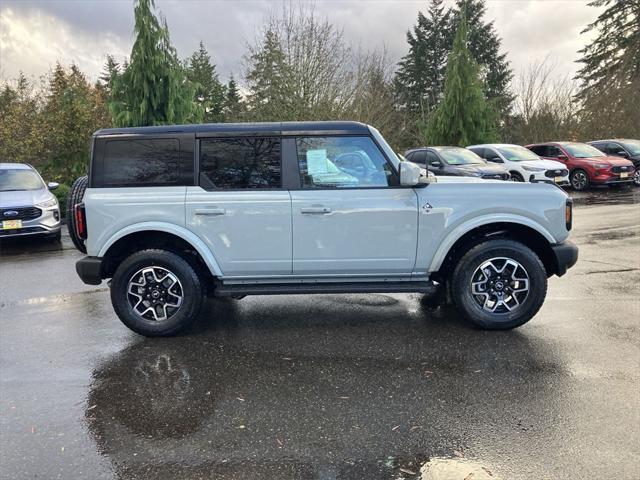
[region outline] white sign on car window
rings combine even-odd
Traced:
[[[325,174],[328,173],[327,157],[327,153],[326,149],[318,149],[316,150],[308,150],[306,155],[307,159],[307,171],[309,175]]]

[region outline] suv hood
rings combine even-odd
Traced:
[[[40,189],[38,190],[6,191],[0,191],[0,208],[20,207],[29,206],[33,206],[38,203],[51,199],[53,195],[48,189]]]
[[[538,160],[530,160],[517,162],[518,165],[527,166],[535,168],[545,168],[546,170],[565,169],[567,167],[562,163],[557,161],[542,159]]]
[[[462,172],[477,172],[483,174],[502,174],[507,172],[506,168],[499,165],[488,164],[484,165],[485,164],[479,165],[451,165],[451,167]]]
[[[578,159],[583,160],[589,161],[595,163],[606,163],[612,166],[627,166],[633,163],[631,161],[620,157],[610,156],[603,157],[589,157]]]

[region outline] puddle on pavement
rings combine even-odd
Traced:
[[[477,462],[463,458],[443,458],[433,457],[421,467],[420,472],[421,475],[420,480],[500,480],[500,477],[488,467]]]

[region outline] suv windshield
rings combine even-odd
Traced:
[[[464,148],[450,147],[443,148],[439,147],[435,148],[443,159],[450,165],[484,164],[486,162],[476,154]]]
[[[590,145],[578,143],[572,143],[563,145],[566,150],[574,157],[578,158],[599,157],[606,156],[603,152]]]
[[[640,140],[627,140],[623,142],[621,142],[624,147],[628,150],[630,154],[634,156],[636,155],[640,155]]]
[[[530,150],[526,148],[518,146],[510,146],[506,147],[501,147],[497,149],[507,160],[512,161],[522,161],[541,160],[538,156]]]
[[[0,191],[13,191],[36,190],[46,188],[39,177],[34,171],[26,169],[4,169],[0,171]]]

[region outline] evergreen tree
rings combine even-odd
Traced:
[[[513,74],[505,54],[500,52],[501,40],[496,33],[493,23],[484,21],[486,11],[485,0],[456,0],[456,9],[444,9],[443,0],[430,0],[428,12],[426,16],[419,12],[417,24],[406,36],[410,51],[400,62],[396,77],[396,88],[399,104],[422,123],[442,97],[448,53],[452,50],[456,30],[460,20],[460,12],[465,9],[468,22],[468,48],[480,67],[480,76],[486,96],[503,118],[510,113],[514,97],[508,90]]]
[[[110,91],[116,79],[120,74],[120,66],[112,55],[107,55],[106,59],[105,64],[101,73],[98,78],[98,85],[104,88],[108,91]]]
[[[210,57],[201,40],[199,48],[187,61],[187,67],[186,71],[188,80],[194,84],[195,88],[195,101],[201,108],[204,113],[203,120],[210,123],[220,122],[223,121],[223,113],[222,113],[225,94],[224,86],[219,81],[215,66],[211,62]]]
[[[251,112],[251,117],[259,121],[265,121],[288,120],[291,112],[290,105],[291,97],[288,93],[287,84],[289,70],[284,53],[277,34],[271,30],[267,30],[261,48],[249,57],[249,66],[246,78],[251,92],[248,97],[248,106]]]
[[[480,77],[483,81],[485,96],[490,101],[501,118],[505,118],[510,113],[514,97],[509,88],[513,75],[506,54],[500,52],[501,40],[494,28],[493,21],[485,22],[484,18],[486,11],[485,0],[456,0],[456,8],[449,18],[450,24],[449,31],[454,32],[459,24],[461,12],[465,10],[468,27],[468,47],[472,56],[480,67]]]
[[[582,82],[582,90],[580,96],[585,97],[592,91],[597,91],[613,77],[620,73],[623,80],[631,82],[640,78],[640,1],[634,0],[593,0],[588,5],[595,7],[607,7],[595,20],[585,28],[582,34],[597,31],[598,35],[592,42],[578,52],[583,55],[578,62],[583,64],[577,75],[578,79]]]
[[[595,7],[606,7],[593,23],[589,24],[582,33],[597,32],[596,38],[578,53],[582,55],[579,61],[582,65],[576,77],[580,82],[580,89],[577,95],[577,100],[580,106],[581,134],[584,138],[605,137],[640,137],[640,0],[594,0],[588,4]]]
[[[242,119],[242,116],[245,110],[245,105],[240,94],[234,78],[232,74],[226,88],[223,113],[225,122],[236,122]]]
[[[43,154],[46,159],[44,170],[51,178],[68,183],[78,176],[86,173],[89,155],[89,138],[97,129],[109,126],[105,105],[97,101],[96,88],[89,83],[84,74],[73,64],[68,70],[58,63],[55,67],[50,78],[48,93],[42,113],[42,130],[44,150]]]
[[[182,123],[193,118],[197,119],[202,117],[202,111],[194,102],[194,88],[186,78],[184,70],[177,57],[176,52],[170,41],[168,28],[164,19],[160,19],[152,12],[155,7],[153,0],[136,0],[134,11],[135,23],[134,30],[136,38],[132,50],[129,62],[118,77],[112,92],[109,107],[117,126],[138,126]]]
[[[443,99],[429,119],[424,132],[427,143],[432,144],[465,146],[475,143],[484,143],[494,141],[496,136],[495,131],[495,115],[491,106],[485,99],[481,81],[479,77],[479,68],[467,47],[468,35],[466,15],[463,10],[459,18],[459,23],[454,40],[453,49],[449,56],[447,67]]]
[[[443,7],[443,0],[430,0],[427,16],[419,11],[417,23],[407,34],[407,42],[409,46],[409,51],[399,63],[399,68],[396,75],[395,84],[400,107],[421,117],[433,110],[441,98],[446,68],[446,61],[451,43],[449,27],[450,12]]]

